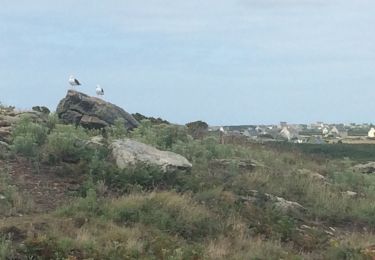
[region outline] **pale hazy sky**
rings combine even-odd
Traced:
[[[149,0],[65,0],[61,1],[39,0],[0,0],[0,102],[22,108],[28,108],[34,105],[46,105],[54,110],[58,102],[66,94],[68,76],[73,73],[83,84],[81,91],[94,95],[97,82],[106,90],[105,99],[122,107],[129,112],[138,112],[152,116],[160,116],[172,122],[183,123],[195,120],[203,120],[213,125],[230,124],[274,123],[284,121],[299,123],[316,121],[341,122],[375,122],[375,0]]]

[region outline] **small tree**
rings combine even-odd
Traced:
[[[186,124],[186,125],[188,129],[188,133],[195,139],[203,139],[203,138],[206,134],[208,130],[208,125],[206,122],[200,121],[194,121],[196,122],[191,122]]]

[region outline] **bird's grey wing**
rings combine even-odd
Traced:
[[[74,81],[77,85],[81,85],[79,81],[76,79],[74,79]]]

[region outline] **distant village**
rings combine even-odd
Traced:
[[[375,144],[375,127],[371,124],[357,124],[353,123],[349,124],[328,124],[323,122],[319,122],[310,124],[289,124],[286,122],[281,122],[277,125],[253,125],[227,126],[223,127],[226,135],[233,136],[244,136],[255,141],[263,142],[286,141],[296,143],[310,143],[314,144],[337,143],[342,143],[361,144],[370,143]],[[209,127],[209,131],[216,131],[221,128],[217,126]]]

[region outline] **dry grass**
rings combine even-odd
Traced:
[[[12,185],[9,173],[9,169],[0,169],[0,193],[1,197],[0,202],[0,215],[6,216],[10,216],[27,213],[31,211],[34,207],[34,203],[31,198],[24,194],[20,192],[16,186]]]
[[[302,259],[291,253],[293,248],[289,248],[277,241],[265,240],[259,237],[238,238],[226,237],[221,237],[214,241],[210,241],[206,247],[205,252],[205,257],[209,259],[277,259]]]

